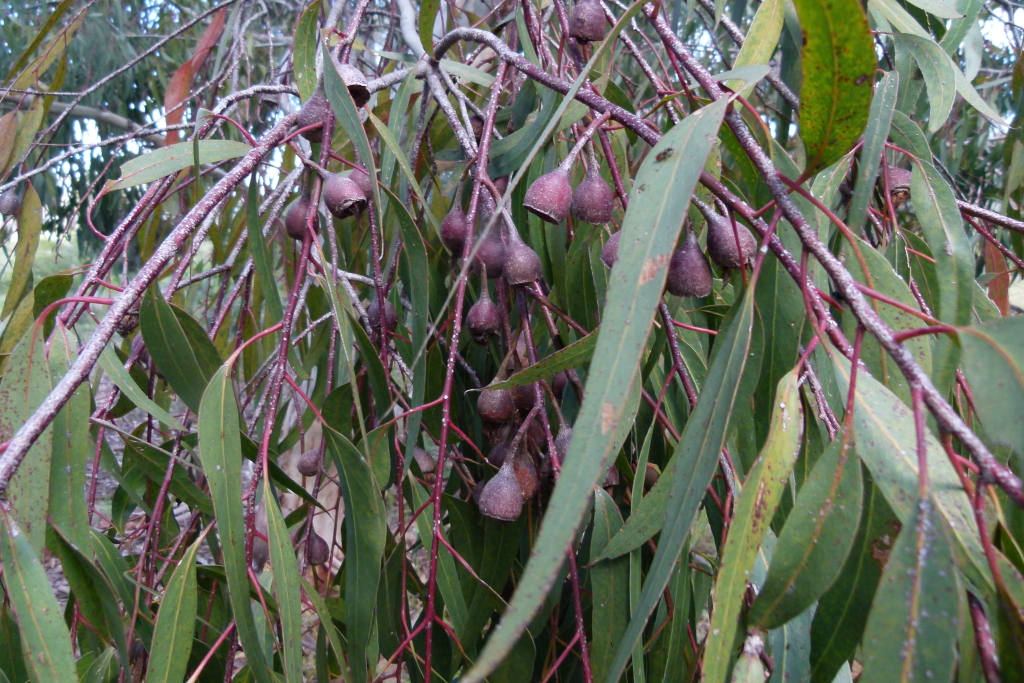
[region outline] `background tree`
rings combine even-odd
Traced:
[[[0,340],[0,671],[7,681],[436,680],[577,681],[1012,681],[1024,678],[1024,431],[1024,327],[1010,296],[1024,260],[1024,142],[1015,123],[1022,95],[1016,4],[973,0],[746,0],[642,3],[550,0],[128,3],[69,1],[5,5],[0,25],[0,209],[7,260]],[[51,246],[79,265],[59,272],[44,257]]]

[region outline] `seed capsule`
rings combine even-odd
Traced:
[[[372,197],[374,186],[374,182],[364,170],[359,168],[353,168],[348,174],[349,179],[356,183],[362,192],[367,201]]]
[[[478,504],[480,512],[486,516],[503,521],[515,521],[521,514],[524,500],[521,488],[513,467],[514,458],[506,458],[503,464],[496,475],[484,485],[479,497]]]
[[[523,500],[530,500],[535,494],[539,486],[539,475],[533,460],[527,452],[525,448],[520,448],[512,460],[514,473],[518,482]]]
[[[560,167],[537,179],[528,189],[524,198],[523,205],[526,209],[548,222],[558,224],[565,220],[569,213],[573,199],[573,194],[568,171]]]
[[[574,9],[569,24],[569,31],[571,36],[581,43],[603,41],[606,33],[606,22],[604,13],[599,0],[579,0]]]
[[[465,243],[470,233],[470,227],[465,214],[460,207],[459,195],[457,195],[456,201],[447,215],[442,222],[440,228],[441,241],[447,249],[457,256],[462,256]]]
[[[432,455],[422,448],[416,447],[413,450],[413,456],[422,473],[425,475],[432,473],[436,467],[436,460],[433,455]]]
[[[499,308],[492,300],[484,287],[479,300],[468,310],[465,324],[475,342],[485,346],[489,343],[491,337],[498,334],[501,328],[501,317]]]
[[[384,299],[384,323],[388,330],[393,332],[397,328],[398,320],[396,309],[387,299]],[[380,325],[380,308],[378,304],[378,300],[375,295],[366,310],[368,319],[374,331],[378,329]]]
[[[495,228],[486,236],[481,239],[473,262],[473,273],[479,273],[482,265],[488,279],[495,279],[501,276],[506,259],[506,248]]]
[[[572,213],[577,220],[593,224],[605,224],[611,222],[613,214],[615,194],[613,190],[602,178],[595,165],[592,164],[585,179],[577,187],[573,196]]]
[[[330,105],[323,93],[318,91],[301,107],[296,119],[296,126],[300,129],[319,123],[323,123],[331,109]],[[300,134],[312,143],[321,143],[323,136],[323,126],[304,132]]]
[[[666,282],[666,289],[673,295],[683,297],[706,297],[711,293],[713,286],[713,276],[706,258],[701,250],[694,231],[689,230],[681,246],[674,251],[669,264]]]
[[[314,476],[319,472],[321,463],[319,448],[313,448],[301,454],[296,465],[297,469],[303,476],[310,477]]]
[[[286,233],[294,239],[301,241],[304,237],[306,230],[306,219],[310,206],[310,197],[304,194],[291,205],[286,214],[284,223]],[[314,232],[318,232],[319,228],[319,214],[314,212],[313,223],[313,228]]]
[[[912,175],[911,171],[895,167],[889,166],[886,171],[889,187],[891,201],[894,209],[898,207],[910,199],[910,186]]]
[[[505,441],[494,446],[487,456],[487,461],[492,465],[499,468],[504,464],[509,452],[509,444]]]
[[[15,215],[19,213],[22,201],[17,188],[12,188],[0,194],[0,215]]]
[[[542,274],[542,268],[539,255],[523,241],[515,230],[510,231],[510,243],[507,249],[503,266],[503,274],[510,285],[519,285],[532,283],[541,278]]]
[[[311,566],[320,566],[326,564],[329,559],[329,549],[325,541],[316,532],[311,530],[309,536],[307,543],[307,559]]]
[[[505,423],[510,421],[514,415],[515,407],[511,392],[507,389],[492,389],[486,388],[481,391],[477,401],[477,413],[483,421],[493,423]]]
[[[331,174],[324,183],[323,188],[324,203],[335,217],[344,218],[355,215],[363,211],[367,205],[367,198],[358,185],[348,176],[340,174]]]
[[[621,235],[621,230],[611,235],[604,246],[600,257],[602,261],[608,268],[612,268],[614,264],[617,260],[619,244]]]
[[[757,242],[752,233],[744,226],[737,222],[734,233],[732,221],[717,214],[712,214],[708,219],[708,233],[707,240],[708,254],[715,263],[723,268],[738,268],[745,264],[751,264],[756,254]]]
[[[368,101],[370,97],[370,93],[367,80],[364,74],[356,68],[348,64],[336,64],[338,73],[345,84],[354,103],[357,109],[362,108]]]

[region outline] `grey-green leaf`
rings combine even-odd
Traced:
[[[147,673],[147,681],[153,683],[179,683],[185,676],[192,647],[198,600],[196,572],[196,556],[204,539],[205,534],[191,545],[182,557],[169,580],[158,612],[153,641],[151,656]]]

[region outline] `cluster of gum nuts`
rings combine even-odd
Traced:
[[[524,430],[518,428],[536,404],[535,384],[511,388],[483,389],[477,399],[477,410],[492,448],[486,459],[499,471],[474,489],[473,496],[484,515],[507,522],[518,519],[525,503],[539,492],[542,472],[552,478],[568,451],[573,429],[558,414],[560,426],[554,441],[554,451],[538,471],[533,456],[540,457],[546,437],[537,419]],[[462,209],[462,186],[457,190],[451,210],[439,226],[442,243],[456,257],[472,253],[471,270],[483,279],[480,296],[466,314],[465,326],[475,342],[486,346],[502,327],[502,313],[489,294],[486,280],[503,277],[511,287],[533,284],[542,278],[542,265],[536,252],[523,241],[506,208],[498,216],[496,200],[507,188],[507,177],[493,181],[497,196],[486,187],[479,194],[476,231]],[[524,208],[545,221],[558,225],[571,213],[576,220],[597,225],[612,223],[616,192],[603,180],[589,135],[583,135],[557,169],[540,177],[528,188],[523,201]],[[665,290],[678,297],[706,297],[712,292],[713,274],[693,231],[689,229],[670,259]],[[704,211],[708,222],[707,249],[712,260],[722,268],[737,268],[752,261],[757,244],[749,229],[711,211]],[[366,209],[374,182],[364,170],[356,168],[347,173],[327,174],[321,191],[326,208],[338,219],[356,215]],[[570,27],[573,37],[583,43],[604,39],[605,16],[598,0],[581,0],[575,7]],[[284,231],[298,241],[305,236],[310,199],[306,190],[285,214]],[[330,105],[319,91],[301,109],[296,124],[301,130],[324,120]],[[370,98],[364,76],[350,65],[339,65],[339,72],[358,108]],[[522,338],[494,382],[528,364]],[[569,177],[577,157],[584,148],[589,152],[585,179],[573,190]],[[321,465],[317,449],[301,455],[297,469],[306,476],[313,476]],[[621,231],[610,236],[600,256],[609,269],[617,260]],[[327,545],[311,531],[307,558],[327,561]],[[434,458],[418,447],[412,450],[423,474],[433,474]],[[392,330],[397,326],[397,312],[385,299],[382,323]],[[565,371],[552,379],[552,392],[559,401],[569,379]],[[382,312],[375,296],[367,310],[372,326],[380,325]],[[312,128],[302,133],[311,142],[322,142],[321,128]],[[612,465],[603,485],[618,484],[618,473]],[[482,120],[473,128],[478,138],[482,131]],[[313,230],[319,231],[319,217],[314,213]],[[657,472],[650,470],[645,475],[649,481]],[[466,249],[477,231],[472,249]]]

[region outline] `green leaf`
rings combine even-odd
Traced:
[[[845,154],[863,133],[868,117],[877,60],[865,12],[859,0],[795,0],[803,34],[800,132],[806,148],[807,172],[827,167]]]
[[[820,456],[807,481],[800,489],[796,504],[788,516],[773,553],[766,579],[750,611],[749,622],[761,628],[772,629],[799,616],[815,603],[829,588],[842,570],[859,524],[863,494],[863,486],[860,464],[852,447],[846,447],[841,436]]]
[[[1011,317],[988,322],[976,327],[960,328],[959,335],[964,373],[971,386],[985,435],[991,443],[1013,448],[1020,462],[1024,457],[1024,349],[1024,318]]]
[[[88,548],[90,543],[88,512],[85,496],[86,484],[86,464],[94,454],[89,431],[90,401],[90,387],[86,382],[76,388],[65,405],[56,415],[53,422],[52,453],[50,467],[49,515],[51,523],[57,527],[79,548]],[[59,324],[56,334],[52,336],[49,357],[49,370],[52,382],[56,384],[65,374],[76,357],[66,329]]]
[[[432,55],[433,51],[433,33],[436,20],[440,7],[440,0],[423,0],[419,3],[420,7],[418,21],[418,34],[424,50]]]
[[[774,667],[768,683],[785,683],[810,680],[810,652],[811,648],[810,635],[815,609],[811,607],[784,625],[769,632],[769,640],[772,650]],[[852,463],[859,468],[859,463]],[[775,553],[779,552],[777,547]]]
[[[245,540],[246,533],[239,473],[241,469],[241,445],[238,410],[230,375],[232,365],[228,361],[212,378],[203,396],[198,412],[199,452],[214,504],[227,584],[238,636],[256,680],[260,683],[271,683],[271,678],[264,658],[251,607]]]
[[[278,613],[281,620],[282,644],[282,654],[286,683],[302,683],[302,640],[303,634],[301,585],[295,556],[285,522],[269,482],[266,478],[263,485],[264,502],[268,523],[268,542],[274,581],[274,592],[278,605]]]
[[[843,244],[846,266],[856,280],[887,296],[908,306],[913,310],[918,308],[918,304],[907,283],[899,277],[888,260],[865,240],[856,238],[851,248]],[[861,358],[872,375],[908,404],[910,400],[910,389],[904,376],[891,358],[874,338],[866,338],[862,345]],[[882,320],[897,332],[919,328],[923,324],[919,318],[888,304],[869,298],[868,303]],[[916,362],[927,372],[932,372],[932,337],[920,336],[904,342],[913,355]],[[856,321],[852,315],[844,315],[842,319],[844,330],[851,339],[855,335]],[[855,253],[853,247],[859,249]]]
[[[193,166],[194,156],[193,142],[183,142],[160,148],[124,163],[121,167],[121,177],[115,181],[109,181],[104,188],[103,193],[126,189],[151,182]],[[197,143],[200,164],[208,164],[244,156],[252,149],[248,144],[229,140],[201,140]]]
[[[912,4],[939,18],[952,19],[957,19],[963,16],[956,8],[942,0],[909,0]]]
[[[836,675],[851,657],[860,641],[873,597],[885,563],[899,530],[899,521],[886,503],[879,489],[868,479],[864,491],[861,522],[846,562],[832,587],[819,600],[811,631],[811,680],[815,683],[831,683]]]
[[[759,457],[743,484],[742,493],[736,505],[732,524],[723,548],[715,590],[715,603],[705,646],[703,683],[726,683],[731,668],[734,642],[738,627],[743,598],[760,547],[789,478],[799,451],[803,429],[803,409],[798,386],[799,372],[794,369],[780,380],[776,395],[770,432]],[[665,541],[664,533],[658,550],[660,555]]]
[[[528,384],[541,379],[546,379],[561,371],[578,367],[588,362],[592,356],[597,345],[598,331],[596,330],[577,341],[559,350],[535,364],[527,367],[512,375],[508,380],[492,385],[491,389],[508,388]]]
[[[863,671],[859,683],[923,681],[951,681],[957,659],[959,581],[945,521],[928,497],[917,504],[915,513],[901,531],[887,563],[872,606],[863,638]]]
[[[31,43],[19,57],[0,83],[6,83],[16,74],[20,72],[49,32],[66,12],[74,2],[74,0],[62,0],[58,6],[49,12],[46,20],[33,39]]]
[[[42,208],[39,197],[31,182],[27,182],[25,191],[17,221],[18,237],[14,253],[14,266],[0,319],[6,319],[15,309],[24,296],[32,290],[33,267],[38,247],[42,222]]]
[[[911,190],[914,206],[923,234],[934,258],[940,298],[933,315],[950,325],[969,325],[972,321],[972,302],[975,289],[974,270],[975,259],[973,250],[963,227],[963,221],[951,188],[930,163],[918,160],[912,169]],[[953,384],[958,356],[958,351],[954,343],[944,335],[935,339],[933,351],[933,381],[941,392],[949,389]]]
[[[867,217],[868,207],[874,191],[884,145],[888,138],[895,109],[900,80],[899,72],[893,70],[886,73],[876,86],[870,109],[865,138],[858,165],[854,195],[850,202],[846,222],[854,231],[862,230]]]
[[[247,215],[247,230],[248,240],[253,259],[257,279],[260,284],[270,315],[268,322],[272,325],[280,321],[284,315],[274,273],[270,250],[274,240],[265,241],[261,229],[258,212],[259,199],[257,178],[254,173],[250,178],[246,203]],[[321,0],[316,0],[310,8],[318,8]]]
[[[765,0],[758,8],[751,23],[742,47],[733,64],[733,70],[751,65],[767,65],[776,50],[784,22],[785,0]],[[747,98],[754,85],[750,83],[745,84],[739,79],[727,81],[726,86],[733,90],[742,87],[746,88],[741,94]]]
[[[904,525],[911,525],[917,508],[918,468],[917,439],[913,415],[909,407],[867,373],[861,372],[857,375],[853,421],[858,454],[885,496],[886,500]],[[927,467],[936,509],[953,533],[958,546],[957,558],[966,577],[979,587],[993,585],[989,569],[976,532],[971,505],[958,477],[943,449],[930,430],[926,430]],[[843,394],[847,394],[850,371],[848,361],[834,356],[835,377]]]
[[[297,24],[293,45],[293,63],[294,79],[302,102],[308,101],[315,91],[317,86],[316,55],[319,42],[317,27],[321,6],[321,0],[314,0],[303,11]]]
[[[633,385],[656,308],[662,294],[669,258],[674,248],[689,203],[677,199],[690,196],[717,134],[726,106],[724,99],[691,115],[662,138],[640,168],[631,195],[630,208],[623,222],[624,243],[636,242],[636,248],[623,250],[611,274],[603,320],[605,333],[599,336],[592,363],[604,369],[602,373],[591,373],[571,444],[530,560],[513,599],[472,670],[464,678],[465,683],[479,683],[508,654],[541,605],[556,578],[568,547],[588,508],[592,488],[605,474],[612,437],[619,427],[631,421],[634,415],[625,413],[625,399]],[[671,148],[672,155],[661,154]]]
[[[590,570],[590,576],[593,607],[592,620],[591,665],[595,681],[603,681],[608,675],[615,649],[626,627],[629,617],[628,589],[629,579],[629,562],[627,558],[617,558],[596,563]],[[614,501],[604,489],[596,488],[594,492],[594,523],[591,550],[592,554],[597,554],[622,525],[622,517]]]
[[[80,11],[54,38],[49,41],[40,54],[30,61],[24,68],[11,87],[17,89],[28,88],[39,83],[39,80],[56,60],[67,52],[68,47],[77,31],[83,23],[87,15],[86,11]],[[47,22],[47,26],[42,29],[31,46],[22,57],[28,56],[52,25]],[[62,14],[66,7],[58,7]],[[19,58],[19,65],[23,63]],[[13,74],[13,69],[9,76]]]
[[[147,681],[154,683],[177,683],[184,678],[192,648],[198,601],[196,570],[196,556],[205,538],[205,532],[184,553],[166,585],[166,589],[159,608],[154,634],[152,650],[147,673]]]
[[[935,133],[945,124],[953,104],[956,90],[954,67],[945,51],[931,38],[923,38],[912,34],[894,33],[894,39],[898,45],[908,50],[920,68],[927,89],[930,106],[929,123],[929,131]]]
[[[176,310],[162,298],[157,288],[153,286],[147,291],[140,312],[140,326],[142,335],[152,359],[177,395],[193,412],[197,413],[208,382],[216,370],[212,362],[216,355],[215,349],[210,353],[212,346],[201,327],[184,312]],[[198,344],[200,335],[209,346]]]
[[[23,649],[28,655],[25,659],[34,680],[50,683],[77,683],[75,660],[71,645],[70,635],[62,617],[62,611],[53,594],[46,572],[40,563],[27,535],[21,532],[17,523],[5,514],[0,514],[0,557],[3,565],[6,594],[13,608],[19,626]]]
[[[139,387],[124,367],[111,346],[107,345],[101,353],[99,360],[100,365],[120,391],[128,397],[135,406],[143,410],[168,427],[182,431],[188,431],[184,425],[150,399]]]
[[[323,431],[328,450],[335,460],[345,503],[346,517],[346,557],[345,608],[349,650],[349,663],[356,681],[364,680],[367,672],[366,649],[372,630],[375,605],[387,530],[384,508],[379,488],[369,464],[360,451],[344,436],[326,424]]]
[[[32,334],[27,334],[7,360],[0,392],[0,441],[8,441],[27,419],[39,407],[50,392],[51,384],[47,360],[44,354],[45,343],[41,338],[34,340]],[[52,423],[33,444],[13,476],[5,495],[11,506],[10,512],[34,551],[40,553],[44,544],[48,501],[53,429]]]

